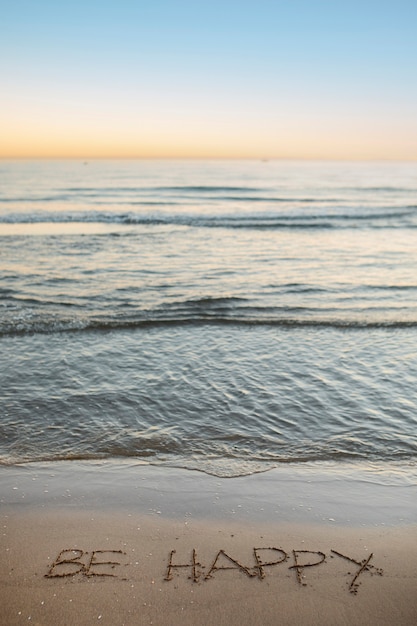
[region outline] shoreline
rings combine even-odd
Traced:
[[[125,626],[136,624],[182,625],[195,624],[295,624],[413,626],[417,620],[416,580],[417,576],[417,504],[415,480],[406,481],[392,470],[384,484],[378,481],[378,472],[343,467],[292,466],[240,478],[219,478],[192,471],[116,462],[98,463],[62,462],[0,468],[0,508],[2,559],[0,573],[1,624],[79,625],[102,624]]]
[[[0,504],[3,509],[17,505],[36,508],[55,507],[71,507],[133,511],[147,514],[155,511],[172,520],[191,515],[196,518],[229,520],[324,524],[329,521],[334,525],[355,526],[404,525],[417,523],[417,464],[378,464],[326,462],[304,463],[288,463],[264,471],[241,476],[223,477],[195,470],[166,465],[153,465],[145,462],[119,458],[110,460],[33,462],[0,466]]]

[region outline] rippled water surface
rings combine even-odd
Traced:
[[[0,368],[2,379],[0,458],[5,464],[28,460],[125,457],[231,475],[260,471],[284,462],[326,460],[415,463],[417,455],[417,164],[241,162],[131,162],[0,163]]]

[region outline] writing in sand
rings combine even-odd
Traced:
[[[357,593],[359,586],[359,580],[365,573],[382,575],[383,571],[372,564],[373,552],[361,561],[332,548],[328,555],[319,550],[294,549],[287,551],[280,547],[254,547],[245,562],[240,561],[223,549],[218,549],[209,564],[204,565],[199,561],[195,547],[187,558],[180,558],[175,550],[170,550],[164,570],[160,575],[165,582],[173,581],[174,577],[184,575],[194,583],[204,582],[220,576],[226,570],[235,570],[244,576],[253,579],[264,580],[276,566],[294,572],[295,583],[305,586],[308,572],[312,569],[325,566],[328,558],[338,558],[350,564],[347,574],[351,576],[348,586],[350,593]],[[121,550],[84,550],[77,548],[62,549],[44,576],[49,579],[67,577],[108,577],[126,579],[122,573],[122,566],[128,565],[127,554]]]

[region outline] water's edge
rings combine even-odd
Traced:
[[[388,464],[367,465],[321,463],[284,466],[259,474],[225,479],[190,470],[129,463],[118,460],[104,462],[73,462],[33,463],[10,467],[0,467],[0,501],[3,509],[57,509],[68,508],[105,510],[116,512],[143,513],[152,517],[226,519],[243,522],[299,523],[354,526],[399,526],[417,523],[417,466],[402,467]]]

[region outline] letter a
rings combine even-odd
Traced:
[[[215,571],[222,570],[226,570],[237,569],[246,574],[247,576],[252,577],[257,575],[250,572],[248,568],[241,564],[236,560],[231,557],[223,550],[219,550],[212,565],[209,570],[206,576],[205,575],[205,580],[212,578]],[[217,566],[217,562],[221,556],[225,557],[229,561],[235,565],[232,566]]]

